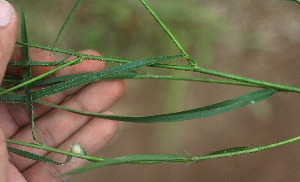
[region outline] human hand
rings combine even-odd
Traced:
[[[78,115],[61,110],[55,109],[40,105],[34,104],[35,129],[38,139],[46,145],[50,147],[68,151],[72,144],[76,142],[80,143],[85,149],[88,155],[93,155],[110,141],[117,131],[118,123],[114,121]],[[32,135],[30,127],[30,122],[25,104],[14,104],[0,103],[0,181],[54,181],[63,179],[57,179],[57,175],[81,166],[86,162],[81,159],[74,158],[68,163],[61,166],[29,160],[7,152],[5,138],[27,142],[32,142]],[[43,101],[68,107],[75,109],[93,112],[104,112],[109,115],[108,109],[121,98],[124,92],[124,85],[122,80],[115,81],[104,81],[92,83],[41,99]],[[8,61],[21,61],[21,53],[20,48],[14,48],[18,26],[18,20],[16,12],[11,5],[7,6],[7,2],[0,0],[0,83],[2,81],[4,74],[23,76],[20,70],[10,68],[6,70]],[[50,76],[58,76],[77,73],[103,70],[106,67],[104,62],[90,60],[86,60],[78,64],[63,69]],[[29,56],[31,61],[44,61],[46,62],[55,61],[55,57],[51,53],[36,49],[29,48]],[[31,69],[33,77],[52,69],[48,67],[41,68],[35,67]],[[31,152],[50,158],[55,154],[39,150],[32,149]],[[66,156],[55,155],[55,160],[61,162],[65,160]],[[82,51],[81,53],[99,56],[101,55],[94,51]],[[6,12],[10,14],[10,18],[3,18]],[[9,145],[24,150],[25,148],[14,145]],[[21,89],[16,93],[25,93]],[[2,20],[8,20],[4,24]],[[75,57],[71,57],[67,60],[71,60]]]

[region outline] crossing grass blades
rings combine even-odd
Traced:
[[[61,165],[70,161],[72,157],[85,159],[93,163],[68,172],[62,175],[69,175],[79,173],[101,167],[124,164],[146,164],[165,163],[186,162],[186,163],[231,156],[252,153],[280,146],[300,140],[300,136],[290,139],[264,146],[243,147],[235,147],[221,150],[202,156],[192,156],[187,153],[187,157],[180,155],[141,154],[118,157],[106,159],[90,156],[88,156],[84,149],[77,143],[73,144],[68,152],[45,146],[38,138],[35,133],[34,126],[33,109],[32,104],[36,103],[63,110],[82,115],[108,119],[126,122],[141,123],[170,122],[182,121],[192,119],[210,116],[226,112],[251,104],[267,99],[277,92],[295,92],[300,93],[300,88],[271,83],[206,69],[197,66],[196,62],[188,55],[184,49],[168,29],[144,0],[139,0],[146,9],[153,17],[172,40],[181,52],[181,55],[162,56],[132,61],[128,60],[96,56],[82,54],[55,48],[56,43],[74,11],[81,1],[77,0],[63,24],[52,47],[43,46],[29,43],[27,37],[24,11],[21,9],[21,40],[15,43],[22,46],[22,62],[12,62],[7,66],[14,67],[23,67],[23,79],[18,79],[5,76],[0,92],[0,102],[15,103],[15,104],[24,103],[27,105],[33,138],[39,144],[28,143],[7,139],[5,142],[66,155],[66,159],[64,163],[60,163],[39,155],[11,147],[7,147],[8,151],[22,157],[38,161]],[[107,79],[156,79],[177,80],[199,82],[205,82],[222,84],[239,85],[258,88],[258,90],[250,93],[210,105],[185,111],[155,115],[147,116],[130,116],[108,115],[77,110],[56,105],[40,101],[39,99],[83,85],[93,82]],[[85,59],[122,63],[120,65],[101,71],[68,75],[52,78],[44,78],[47,76],[65,67],[77,64]],[[134,70],[135,69],[147,66],[177,70],[182,70],[201,73],[228,79],[206,79],[191,77],[181,77],[144,74],[140,75]],[[52,62],[39,62],[29,61],[28,52],[28,47],[32,47],[66,54],[76,56],[74,60],[70,61]],[[31,67],[36,66],[57,66],[50,71],[31,79]],[[165,60],[178,59],[180,58],[188,64],[185,66],[162,64]],[[14,93],[15,89],[24,88],[25,92],[25,96]],[[47,85],[47,87],[34,91],[31,88],[35,86],[42,86]],[[74,149],[81,150],[81,154],[74,152]]]

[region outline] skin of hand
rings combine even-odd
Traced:
[[[50,181],[64,181],[68,178],[58,178],[57,175],[79,167],[85,164],[85,160],[74,158],[68,163],[61,166],[29,160],[7,152],[5,138],[27,142],[33,142],[26,104],[0,103],[0,181],[41,181],[45,182]],[[76,142],[80,143],[85,149],[88,155],[93,155],[108,143],[116,133],[118,128],[118,123],[114,121],[78,115],[64,111],[47,107],[42,105],[34,104],[35,131],[39,140],[43,142],[46,146],[63,150],[68,151],[72,144]],[[121,98],[125,90],[123,81],[119,80],[113,81],[103,81],[91,83],[85,86],[79,87],[41,99],[43,101],[85,111],[112,114],[106,111]],[[21,48],[14,48],[18,29],[18,20],[16,12],[10,4],[5,1],[0,0],[0,81],[2,81],[4,74],[22,76],[22,70],[19,68],[7,68],[8,61],[21,61]],[[50,76],[58,76],[77,73],[103,70],[106,67],[104,62],[89,60],[85,60],[77,65],[66,67]],[[49,52],[37,49],[29,48],[29,57],[31,61],[46,61],[44,62],[56,61],[55,57]],[[50,158],[62,163],[66,156],[51,153],[41,150],[29,149],[30,152]],[[31,69],[33,77],[52,69],[47,67],[35,67]],[[6,24],[1,24],[3,17],[3,5],[9,8],[11,15]],[[80,53],[101,56],[96,51],[87,50]],[[10,144],[9,146],[28,151],[28,148]],[[24,90],[18,90],[17,93],[24,94]],[[66,60],[71,60],[75,57],[71,57]],[[40,89],[41,87],[32,89]]]

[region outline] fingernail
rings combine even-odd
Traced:
[[[10,4],[4,0],[0,0],[0,27],[4,27],[5,26],[11,21],[13,10]]]

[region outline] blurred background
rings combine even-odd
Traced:
[[[147,0],[147,2],[171,31],[187,52],[200,66],[219,71],[271,82],[281,84],[280,78],[288,85],[300,87],[299,77],[300,21],[300,5],[294,2],[285,2],[281,0],[270,0],[266,1],[250,0],[237,1],[231,0]],[[249,143],[256,145],[265,145],[288,139],[300,135],[299,108],[300,94],[288,93],[281,99],[282,93],[278,93],[267,100],[232,111],[210,117],[172,123],[138,124],[121,122],[117,136],[95,156],[107,158],[135,154],[175,154],[188,156],[184,150],[195,156],[202,155],[222,149],[234,147],[252,147]],[[56,46],[57,48],[76,51],[93,48],[106,57],[110,57],[134,60],[149,57],[181,54],[176,47],[138,0],[113,0],[109,1],[85,0],[80,3],[61,36]],[[252,154],[193,163],[185,167],[186,163],[146,165],[124,165],[102,168],[74,176],[70,181],[176,181],[298,181],[300,177],[300,162],[299,151],[300,143],[296,142],[288,145]],[[125,80],[126,92],[122,100],[111,109],[117,115],[149,115],[180,111],[208,105],[257,90],[253,88],[202,83],[155,80]],[[20,1],[10,0],[18,11],[22,5],[25,12],[30,43],[48,46],[52,46],[63,22],[74,4],[75,0],[62,1],[58,0],[47,1],[33,0]],[[151,74],[168,74],[180,76],[192,76],[204,78],[213,78],[207,75],[161,69],[144,68],[140,71]],[[172,60],[172,64],[186,65],[185,60]],[[56,54],[59,60],[65,59],[65,55]],[[113,66],[113,63],[108,63],[108,67]]]

